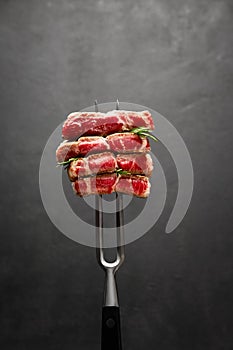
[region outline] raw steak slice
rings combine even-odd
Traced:
[[[137,153],[139,154],[118,154],[116,158],[118,168],[123,169],[121,170],[129,172],[132,174],[143,174],[150,177],[153,169],[153,166],[152,159],[150,155],[146,153],[147,154],[141,153]]]
[[[88,135],[105,136],[117,132],[128,131],[136,127],[145,127],[151,130],[154,129],[154,125],[152,117],[150,111],[145,111],[139,112],[118,110],[114,110],[106,113],[94,112],[75,112],[70,114],[67,118],[63,125],[62,134],[64,139],[71,140],[76,139],[82,135]]]
[[[134,195],[138,197],[144,198],[148,197],[150,190],[150,183],[148,178],[144,176],[136,175],[132,176],[128,176],[122,175],[118,176],[114,173],[115,174],[104,174],[90,177],[80,178],[73,182],[72,183],[73,188],[77,195],[82,196],[94,195],[101,194],[109,194],[114,192],[118,192],[130,195]]]
[[[150,147],[149,140],[145,137],[141,137],[138,135],[128,132],[123,133],[117,133],[107,136],[106,138],[99,136],[80,137],[77,141],[66,142],[62,142],[57,149],[56,154],[57,162],[63,162],[68,160],[71,158],[80,157],[84,156],[89,153],[97,153],[109,150],[117,153],[150,152]]]
[[[117,133],[107,136],[106,139],[109,145],[109,148],[113,151],[119,153],[123,153],[142,152],[146,152],[150,151],[150,147],[149,140],[145,137],[140,137],[139,135],[128,132],[124,132],[126,133]]]
[[[79,177],[83,177],[95,174],[108,173],[114,172],[116,169],[117,165],[115,156],[110,152],[102,152],[104,153],[92,154],[85,158],[80,158],[71,162],[69,167],[68,170],[68,175],[71,181],[73,181]]]
[[[87,196],[93,194],[97,195],[98,194],[110,194],[115,191],[115,188],[117,179],[117,175],[115,173],[113,174],[109,174],[99,175],[92,177],[81,178],[72,183],[73,188],[77,195],[81,196]]]
[[[136,175],[132,176],[124,175],[120,175],[118,180],[116,184],[116,192],[125,193],[123,194],[133,195],[144,198],[148,197],[148,196],[150,192],[150,184],[149,179],[145,176]]]
[[[80,155],[84,155],[83,156],[91,152],[95,153],[100,152],[106,151],[110,149],[107,141],[104,137],[96,136],[89,136],[91,137],[85,136],[87,137],[80,137],[78,141],[79,145],[79,151]]]
[[[62,142],[58,147],[56,151],[56,158],[58,163],[63,162],[71,158],[77,157],[78,154],[79,156],[79,146],[78,142]]]
[[[62,142],[57,149],[56,154],[56,158],[58,163],[63,162],[69,160],[70,158],[74,158],[80,156],[84,156],[89,153],[100,152],[109,150],[109,146],[107,141],[105,138],[97,136],[93,136],[89,137],[81,137],[78,141],[66,142]]]

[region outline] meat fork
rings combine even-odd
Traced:
[[[96,244],[96,254],[98,263],[105,272],[105,284],[103,305],[102,312],[102,323],[101,346],[101,350],[122,350],[121,332],[120,323],[120,310],[115,276],[116,272],[122,264],[124,260],[124,228],[123,205],[123,198],[122,194],[116,193],[116,229],[117,239],[116,256],[114,261],[110,262],[105,259],[103,244],[103,210],[102,195],[96,196]],[[98,104],[95,100],[95,111],[98,112]],[[116,105],[116,109],[119,109],[119,102],[117,99]]]

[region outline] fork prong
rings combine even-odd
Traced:
[[[102,266],[103,252],[103,248],[102,250],[103,244],[103,211],[102,196],[100,195],[96,195],[95,198],[95,204],[96,212],[95,210],[96,229],[96,253],[97,259],[100,265]],[[98,112],[98,102],[96,98],[94,105],[95,103],[95,112]]]
[[[96,98],[94,105],[95,103],[95,112],[98,112],[98,102]]]
[[[116,216],[117,236],[117,252],[118,256],[120,259],[120,264],[118,265],[118,269],[123,262],[125,257],[124,252],[124,243],[125,245],[124,238],[124,224],[123,205],[123,198],[122,194],[118,193],[117,192],[116,201]]]
[[[95,209],[96,228],[96,256],[98,261],[102,268],[103,266],[103,210],[102,199],[102,195],[96,195],[95,198],[95,205],[96,211]]]
[[[116,193],[116,214],[117,234],[117,250],[118,258],[120,258],[120,263],[117,268],[119,268],[122,263],[123,263],[125,255],[124,254],[124,225],[123,206],[123,198],[122,194],[118,193]],[[119,110],[120,106],[119,100],[117,98],[116,105],[116,110]]]
[[[104,254],[104,250],[103,246],[104,244],[103,231],[104,226],[103,223],[103,208],[102,195],[96,195],[95,202],[96,209],[95,213],[96,223],[96,253],[97,259],[101,267],[105,269],[110,268],[114,269],[114,272],[120,267],[124,260],[124,233],[123,202],[123,198],[122,194],[116,193],[116,229],[117,239],[116,256],[116,260],[111,263],[105,260]],[[95,99],[95,112],[98,112],[98,103]],[[117,99],[116,104],[116,109],[119,110],[119,102]]]

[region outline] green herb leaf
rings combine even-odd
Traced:
[[[151,135],[151,130],[147,128],[143,127],[137,127],[139,128],[135,128],[130,131],[130,132],[138,135],[139,136],[143,136],[148,137],[155,141],[156,143],[158,140],[152,133]]]
[[[67,165],[71,162],[76,160],[79,158],[70,158],[69,160],[63,162],[59,162],[58,161],[57,166]]]
[[[117,169],[116,172],[117,174],[124,175],[131,175],[131,173],[127,171],[120,168],[121,169]]]
[[[133,128],[133,129],[129,131],[135,133],[142,132],[150,132],[150,129],[149,129],[145,127],[138,127],[137,128]]]
[[[142,136],[140,135],[148,137],[155,141],[156,142],[158,142],[158,139],[153,135],[149,133],[145,133],[143,132],[138,135]]]

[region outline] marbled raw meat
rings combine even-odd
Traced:
[[[131,153],[135,152],[144,153],[150,151],[150,147],[149,140],[145,137],[140,137],[139,135],[128,132],[123,133],[115,133],[106,137],[106,138],[99,136],[91,136],[81,137],[76,141],[62,142],[57,149],[56,154],[57,162],[63,162],[76,157],[82,157],[90,153],[97,153],[109,150],[116,153]]]
[[[113,153],[109,152],[102,152],[104,153],[92,154],[85,158],[78,158],[78,159],[71,162],[69,167],[68,168],[68,175],[71,181],[73,181],[79,177],[85,177],[91,175],[105,173],[111,173],[115,171],[117,166],[116,159]]]
[[[89,177],[81,178],[72,183],[73,188],[76,194],[82,197],[90,195],[96,195],[109,194],[115,192],[117,192],[144,198],[148,197],[150,190],[150,183],[148,178],[144,176],[136,175],[132,176],[118,175],[114,174],[108,174],[98,175],[93,177]]]
[[[73,140],[83,135],[105,136],[113,133],[125,131],[129,131],[134,128],[139,127],[145,127],[151,130],[154,129],[154,125],[152,117],[150,111],[144,111],[140,112],[119,110],[114,110],[106,113],[96,112],[75,112],[70,114],[67,118],[63,125],[62,131],[62,135],[64,139],[69,140]]]
[[[116,158],[118,168],[128,172],[132,174],[141,174],[150,177],[153,169],[153,164],[151,156],[147,153],[135,153],[133,154],[118,154]]]

